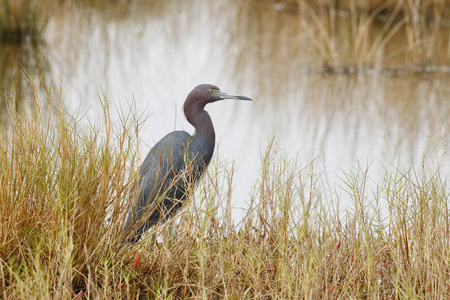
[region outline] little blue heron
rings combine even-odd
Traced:
[[[253,101],[247,97],[223,92],[216,86],[208,84],[202,84],[194,88],[187,97],[184,104],[184,114],[189,123],[194,126],[195,132],[193,136],[184,131],[175,131],[168,134],[159,141],[150,151],[146,157],[140,169],[138,185],[133,194],[134,199],[128,211],[123,231],[128,241],[132,244],[136,243],[144,232],[159,222],[163,222],[176,213],[186,200],[189,192],[205,171],[212,157],[215,145],[215,132],[210,116],[204,109],[206,104],[225,99],[232,99]]]

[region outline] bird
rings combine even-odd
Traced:
[[[165,222],[179,210],[187,200],[190,192],[204,173],[211,160],[215,146],[215,131],[210,115],[203,109],[207,104],[226,99],[253,101],[250,97],[223,92],[217,86],[210,84],[200,84],[189,93],[183,105],[184,114],[188,122],[194,127],[195,131],[193,135],[181,130],[171,132],[154,145],[145,158],[140,168],[137,186],[132,192],[133,200],[128,210],[123,228],[123,233],[126,243],[134,244],[138,242],[143,234],[148,230],[159,223]]]

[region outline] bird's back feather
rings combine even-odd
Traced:
[[[211,158],[213,150],[204,147],[201,140],[197,140],[185,131],[174,131],[162,138],[150,151],[144,161],[140,169],[138,186],[132,193],[135,198],[127,214],[123,232],[131,237],[128,239],[132,242],[137,242],[142,234],[147,230],[159,222],[165,221],[178,210],[186,199],[188,191],[198,180],[208,164]]]

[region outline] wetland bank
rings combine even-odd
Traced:
[[[427,1],[368,1],[355,3],[321,1],[319,5],[305,1],[194,1],[29,1],[30,7],[9,7],[7,19],[3,6],[1,55],[2,118],[0,238],[2,298],[135,298],[141,296],[152,298],[437,298],[449,295],[448,210],[448,126],[450,85],[449,12],[444,3]],[[210,81],[225,89],[251,96],[255,101],[248,107],[214,105],[209,110],[216,129],[218,149],[209,171],[194,194],[191,205],[174,221],[175,238],[163,227],[157,233],[156,241],[150,237],[132,249],[116,250],[130,191],[140,161],[156,141],[175,128],[193,131],[180,114],[185,95],[195,84]],[[41,14],[32,13],[35,31],[22,29],[19,37],[9,38],[20,23],[14,13],[26,13],[38,8]]]

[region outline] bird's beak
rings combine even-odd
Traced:
[[[230,99],[241,100],[252,101],[254,100],[250,98],[245,96],[232,94],[220,91],[216,94],[218,96],[218,100]]]

